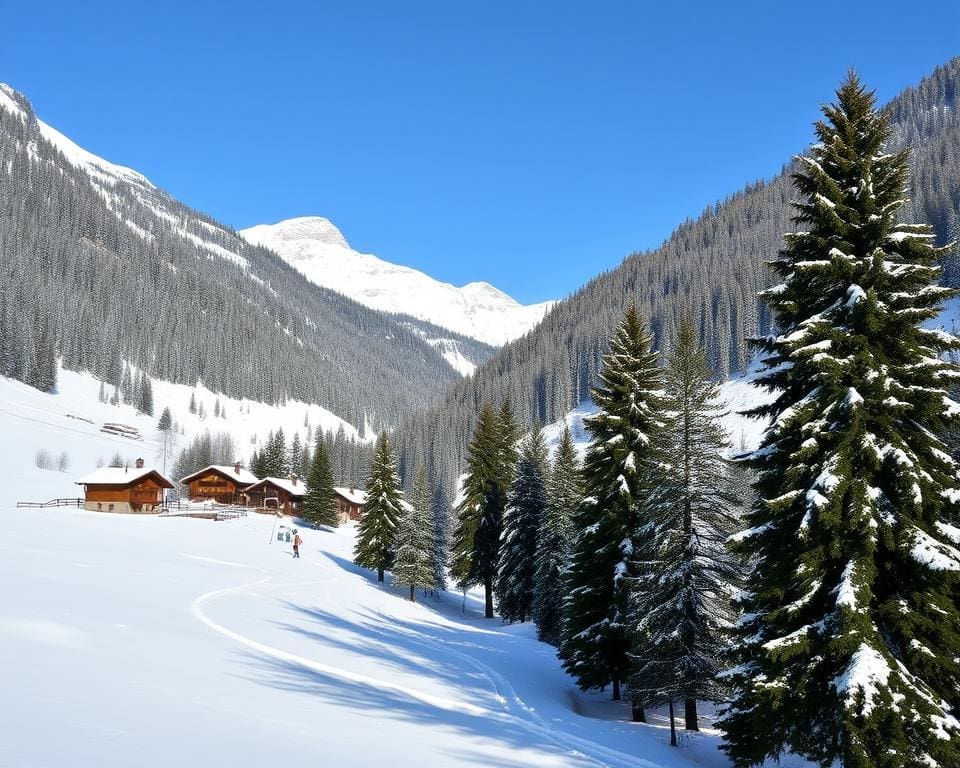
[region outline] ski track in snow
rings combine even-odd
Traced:
[[[319,662],[241,634],[211,618],[204,608],[219,598],[268,585],[273,589],[295,586],[321,586],[325,603],[334,604],[341,608],[349,608],[329,586],[342,580],[349,575],[337,566],[312,558],[307,560],[329,573],[334,567],[340,572],[326,578],[295,582],[275,582],[272,575],[258,567],[181,553],[184,557],[222,565],[259,570],[266,576],[234,586],[213,590],[198,596],[191,605],[191,612],[196,619],[217,633],[252,650],[269,657],[337,678],[347,683],[356,683],[402,694],[423,703],[448,711],[454,711],[485,718],[504,718],[563,749],[572,756],[587,759],[605,768],[663,768],[662,764],[649,761],[552,728],[538,715],[533,707],[527,705],[509,682],[497,671],[475,657],[451,647],[450,643],[434,638],[424,639],[416,633],[400,629],[396,630],[414,644],[433,652],[440,648],[447,655],[471,668],[485,678],[493,695],[503,709],[499,713],[465,702],[424,692],[413,688]],[[375,613],[385,625],[390,624],[390,618],[378,609]]]
[[[444,710],[460,712],[477,716],[486,715],[486,710],[467,703],[435,695],[344,669],[327,665],[258,641],[234,631],[210,618],[203,610],[204,605],[219,597],[272,582],[272,574],[262,578],[236,586],[211,591],[196,598],[191,607],[192,613],[199,621],[220,634],[257,652],[275,659],[300,666],[312,671],[338,678],[348,683],[357,683],[403,694],[421,702]],[[335,582],[342,577],[335,576],[327,579],[287,583],[275,583],[273,587],[287,587],[297,585],[315,585]]]

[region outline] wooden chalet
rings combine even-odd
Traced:
[[[165,491],[174,487],[172,482],[155,469],[143,467],[143,459],[137,459],[135,468],[121,467],[103,467],[75,481],[77,485],[83,485],[85,491],[84,508],[88,510],[121,513],[156,513],[162,510]]]
[[[258,512],[289,515],[296,514],[306,493],[306,485],[295,476],[287,478],[267,477],[243,489],[249,505],[255,508]]]
[[[334,498],[340,524],[350,521],[359,521],[362,517],[366,500],[366,492],[352,488],[340,487],[334,487]]]
[[[212,465],[181,479],[180,483],[188,487],[188,498],[192,501],[213,501],[221,504],[234,505],[246,504],[244,489],[258,482],[258,478],[239,464],[230,466]]]

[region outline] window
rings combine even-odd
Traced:
[[[110,503],[108,507],[108,511],[114,511],[114,504]]]

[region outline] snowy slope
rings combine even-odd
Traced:
[[[459,287],[438,281],[415,269],[386,262],[373,255],[362,254],[352,249],[340,231],[327,219],[320,217],[302,217],[241,230],[240,234],[250,242],[274,250],[313,282],[344,294],[369,307],[393,313],[406,314],[496,346],[500,346],[524,334],[538,323],[554,302],[524,306],[486,282],[475,282]]]
[[[351,564],[353,527],[334,532],[306,531],[302,559],[292,560],[288,546],[273,541],[273,520],[259,515],[228,523],[55,510],[31,511],[0,509],[0,580],[6,586],[0,610],[0,676],[5,684],[0,701],[0,736],[5,764],[80,767],[321,764],[327,766],[417,765],[421,768],[467,766],[613,766],[627,768],[726,766],[714,731],[691,735],[682,749],[670,749],[662,718],[651,725],[628,724],[625,706],[576,692],[549,647],[534,640],[529,624],[511,627],[479,618],[480,606],[469,596],[465,615],[458,595],[413,605]]]
[[[246,464],[253,449],[260,446],[270,431],[282,427],[289,442],[297,432],[303,442],[306,436],[305,420],[315,429],[335,432],[342,426],[347,437],[361,440],[357,428],[319,406],[293,402],[280,406],[222,397],[202,387],[193,388],[156,380],[153,384],[155,417],[144,416],[128,405],[113,406],[98,401],[99,383],[93,376],[63,370],[59,371],[59,394],[46,394],[14,380],[0,377],[0,434],[4,434],[4,447],[0,447],[4,482],[0,484],[0,507],[11,506],[17,501],[45,501],[52,498],[74,498],[80,495],[74,480],[106,463],[117,453],[132,466],[135,458],[144,458],[146,463],[161,470],[162,458],[156,436],[156,423],[163,408],[169,406],[184,434],[177,436],[177,450],[186,446],[194,436],[205,431],[230,433],[234,440],[237,458]],[[38,469],[35,465],[36,453],[43,450],[55,459],[65,452],[70,465],[66,472]],[[101,432],[101,426],[106,422],[126,424],[138,429],[144,439],[140,441]],[[200,417],[187,411],[192,391],[210,415],[218,398],[227,418]],[[168,458],[167,471],[174,459]],[[365,439],[373,439],[369,431]]]

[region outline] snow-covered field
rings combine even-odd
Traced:
[[[0,649],[0,745],[0,765],[60,766],[249,765],[300,763],[331,766],[415,765],[420,766],[724,766],[715,733],[695,734],[681,749],[670,749],[664,723],[643,726],[615,720],[628,715],[622,706],[576,692],[549,647],[533,639],[530,625],[510,627],[480,617],[480,605],[468,596],[465,615],[460,594],[413,605],[351,564],[353,529],[306,532],[302,559],[292,559],[288,544],[272,541],[274,519],[259,516],[228,522],[113,515],[73,510],[17,510],[0,508]]]

